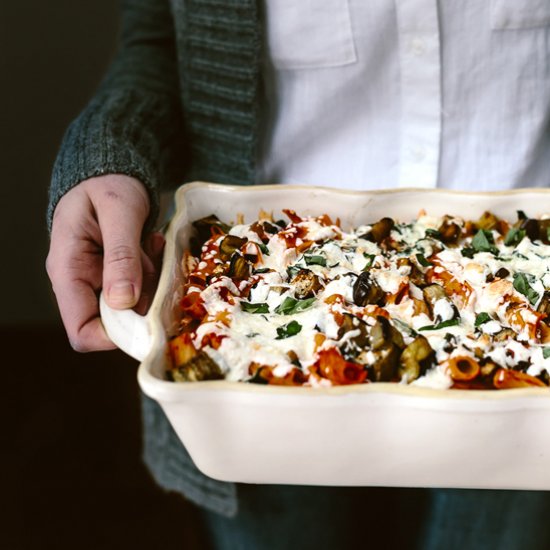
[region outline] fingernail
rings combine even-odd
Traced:
[[[112,285],[109,292],[109,301],[111,306],[116,307],[129,307],[135,305],[135,296],[134,287],[129,281],[121,281]]]

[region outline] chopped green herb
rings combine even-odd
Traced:
[[[435,229],[429,228],[425,230],[425,235],[431,237],[435,239],[441,240],[442,236],[441,233],[437,230]]]
[[[267,303],[258,303],[240,302],[241,310],[250,313],[269,313],[269,308]]]
[[[326,267],[326,258],[322,256],[318,255],[304,255],[304,257],[306,265],[317,265],[321,266]]]
[[[288,315],[300,312],[305,310],[312,306],[316,299],[315,297],[310,298],[303,300],[297,300],[291,297],[286,297],[284,301],[275,309],[275,313],[284,315]]]
[[[268,247],[263,243],[257,243],[261,251],[264,255],[270,255],[270,253]]]
[[[293,320],[287,324],[277,328],[277,335],[276,339],[278,340],[287,338],[293,336],[297,334],[301,331],[302,327],[297,321]]]
[[[514,276],[513,287],[520,293],[527,297],[529,301],[532,305],[535,305],[539,298],[539,294],[530,286],[529,278],[527,274],[523,273],[516,273]]]
[[[416,256],[418,263],[425,267],[430,267],[428,266],[434,265],[432,263],[427,260],[423,254],[419,253],[417,253]]]
[[[251,332],[246,335],[247,338],[254,338],[254,337],[259,335],[259,333],[255,332]]]
[[[487,313],[485,312],[481,312],[476,316],[475,323],[474,323],[476,328],[487,322],[491,320],[491,316]]]
[[[469,247],[464,247],[461,251],[462,256],[472,259],[476,252],[473,248]]]
[[[293,279],[298,273],[302,268],[300,266],[292,265],[294,266],[289,266],[287,269],[288,278],[291,279]]]
[[[363,255],[367,260],[367,262],[362,271],[366,271],[366,270],[371,268],[374,262],[376,256],[373,254],[371,254],[363,253]]]
[[[480,229],[473,238],[471,244],[476,252],[489,252],[495,255],[499,254],[498,253],[498,249],[494,246],[494,240],[493,236],[491,232],[486,230]]]
[[[525,236],[526,233],[525,230],[517,228],[511,228],[508,232],[505,237],[504,244],[507,246],[515,246],[519,244]]]
[[[516,251],[514,251],[513,254],[514,257],[519,258],[525,260],[527,260],[530,259],[526,256]]]
[[[330,268],[338,267],[340,265],[339,262],[337,262],[333,264],[328,266]]]
[[[550,347],[545,347],[542,352],[543,354],[543,358],[546,359],[550,358]]]
[[[458,319],[453,319],[445,321],[442,322],[435,325],[430,325],[424,326],[419,328],[420,331],[434,330],[438,330],[444,328],[452,326],[455,326],[460,324],[460,319],[456,318]]]
[[[271,271],[270,268],[258,268],[253,270],[253,274],[261,274],[266,273]]]

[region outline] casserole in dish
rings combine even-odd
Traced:
[[[165,379],[167,334],[172,333],[182,276],[179,265],[192,233],[191,221],[213,214],[225,221],[235,220],[238,213],[253,221],[261,208],[278,214],[290,206],[304,215],[326,214],[340,219],[343,227],[356,226],[387,216],[403,220],[412,219],[421,208],[435,216],[450,214],[475,219],[487,210],[512,221],[520,208],[534,217],[550,212],[550,193],[545,190],[526,190],[498,193],[464,193],[436,190],[408,189],[372,192],[351,192],[313,187],[283,186],[236,187],[197,183],[184,186],[176,194],[176,212],[168,228],[163,270],[153,305],[144,319],[131,311],[112,311],[102,302],[102,316],[109,335],[119,347],[142,362],[137,376],[144,392],[158,401],[199,468],[207,475],[221,480],[245,482],[332,485],[363,485],[550,489],[547,461],[550,455],[550,397],[547,387],[498,391],[437,390],[386,383],[321,388],[260,386],[220,380],[176,384]]]

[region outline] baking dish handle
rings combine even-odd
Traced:
[[[102,292],[100,298],[100,313],[103,324],[107,334],[112,341],[123,351],[137,360],[142,361],[148,354],[151,348],[151,337],[148,326],[147,316],[142,316],[130,309],[120,310],[111,308],[106,302]]]

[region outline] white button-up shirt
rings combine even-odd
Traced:
[[[409,186],[475,190],[493,190],[529,186],[548,186],[550,182],[550,0],[265,0],[266,34],[266,88],[264,140],[259,160],[258,182],[302,183],[359,189],[371,189]]]

